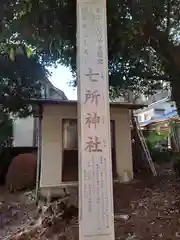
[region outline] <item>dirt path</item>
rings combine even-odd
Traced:
[[[127,214],[129,220],[119,220],[116,225],[116,233],[117,239],[126,239],[130,235],[135,236],[135,239],[149,240],[158,239],[171,240],[180,239],[180,183],[172,179],[164,178],[153,178],[146,181],[133,184],[123,185],[117,184],[115,187],[115,212],[122,215]]]
[[[32,193],[30,192],[15,194],[9,194],[9,193],[5,191],[5,189],[1,187],[0,190],[0,240],[5,239],[10,235],[19,231],[29,225],[33,223],[36,213],[36,211],[35,202],[32,197]]]
[[[115,184],[114,187],[115,211],[117,217],[115,225],[116,239],[128,240],[132,239],[143,240],[151,240],[155,239],[172,240],[180,239],[180,183],[174,179],[171,179],[167,177],[151,178],[128,184]],[[1,206],[0,220],[1,218],[0,227],[0,240],[5,239],[8,234],[20,231],[20,227],[22,228],[27,225],[31,225],[36,215],[36,212],[34,200],[30,198],[30,195],[22,193],[18,195],[3,194],[0,198]],[[51,231],[52,235],[46,239],[53,239],[53,231]],[[36,235],[36,239],[45,239],[44,237],[40,238]]]

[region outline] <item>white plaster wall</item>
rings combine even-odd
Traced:
[[[141,116],[141,121],[139,122],[142,122],[146,120],[148,120],[152,117],[154,116],[154,109],[152,108],[153,109],[149,109],[140,113],[137,114],[139,120],[139,116]],[[146,113],[149,117],[149,119],[145,119],[145,117]]]
[[[15,119],[13,125],[13,146],[16,147],[32,147],[33,145],[33,131],[34,125],[33,121],[34,121],[33,117],[26,117],[28,118],[24,118],[18,119],[20,118]]]
[[[45,105],[44,108],[42,127],[42,135],[43,139],[42,144],[42,159],[41,172],[40,187],[56,187],[61,184],[62,174],[62,119],[77,119],[77,105]],[[117,107],[119,108],[111,108],[111,120],[115,120],[116,146],[117,171],[120,179],[122,180],[124,176],[124,171],[128,172],[130,178],[133,178],[132,152],[131,145],[131,134],[129,118],[129,109],[124,109]]]

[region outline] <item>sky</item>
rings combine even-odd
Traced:
[[[59,88],[60,90],[64,91],[65,94],[69,100],[77,100],[77,89],[72,87],[73,86],[69,86],[69,82],[73,79],[72,75],[69,69],[63,66],[59,66],[56,68],[51,68],[49,69],[52,74],[52,75],[49,79],[55,87]]]

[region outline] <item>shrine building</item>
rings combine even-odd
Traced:
[[[39,132],[38,156],[39,178],[39,186],[42,193],[45,194],[50,191],[55,192],[64,186],[73,185],[77,185],[78,181],[78,140],[77,117],[77,101],[61,100],[37,100],[32,103],[37,107],[38,111],[39,127],[37,131]],[[133,179],[132,143],[131,138],[130,111],[145,107],[144,105],[127,103],[115,103],[110,103],[111,135],[112,163],[112,169],[113,179],[121,182],[129,180]],[[86,146],[87,151],[100,151],[99,141],[97,141]],[[99,118],[95,114],[88,117],[87,119],[87,124],[98,124]]]

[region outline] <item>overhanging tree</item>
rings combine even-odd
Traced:
[[[169,82],[172,87],[172,95],[177,104],[178,110],[180,111],[179,83],[180,73],[180,53],[179,38],[180,0],[161,0],[157,1],[145,0],[107,0],[108,10],[108,44],[110,84],[112,86],[146,92],[162,87],[164,82]],[[38,55],[43,63],[50,64],[54,62],[62,64],[71,67],[73,73],[76,73],[76,0],[28,0],[24,1],[10,0],[2,0],[0,4],[1,32],[1,43],[9,44],[12,40],[18,44],[25,43],[33,48],[34,53]]]
[[[41,90],[40,86],[40,82],[45,81],[48,73],[44,66],[40,64],[38,59],[36,57],[32,57],[28,58],[27,56],[23,55],[16,55],[14,60],[11,60],[7,54],[1,54],[0,57],[0,96],[1,112],[5,116],[10,113],[20,117],[25,117],[32,113],[32,109],[27,103],[26,101],[32,98],[39,98]],[[2,120],[2,115],[1,118]]]
[[[9,113],[22,117],[29,115],[32,111],[31,107],[24,101],[33,98],[39,98],[41,91],[41,82],[47,81],[47,78],[49,73],[42,62],[40,64],[40,59],[36,56],[31,54],[30,49],[24,44],[18,44],[11,40],[11,42],[1,42],[0,47],[0,96],[1,112],[4,116],[9,115]],[[1,115],[0,119],[2,119]]]

